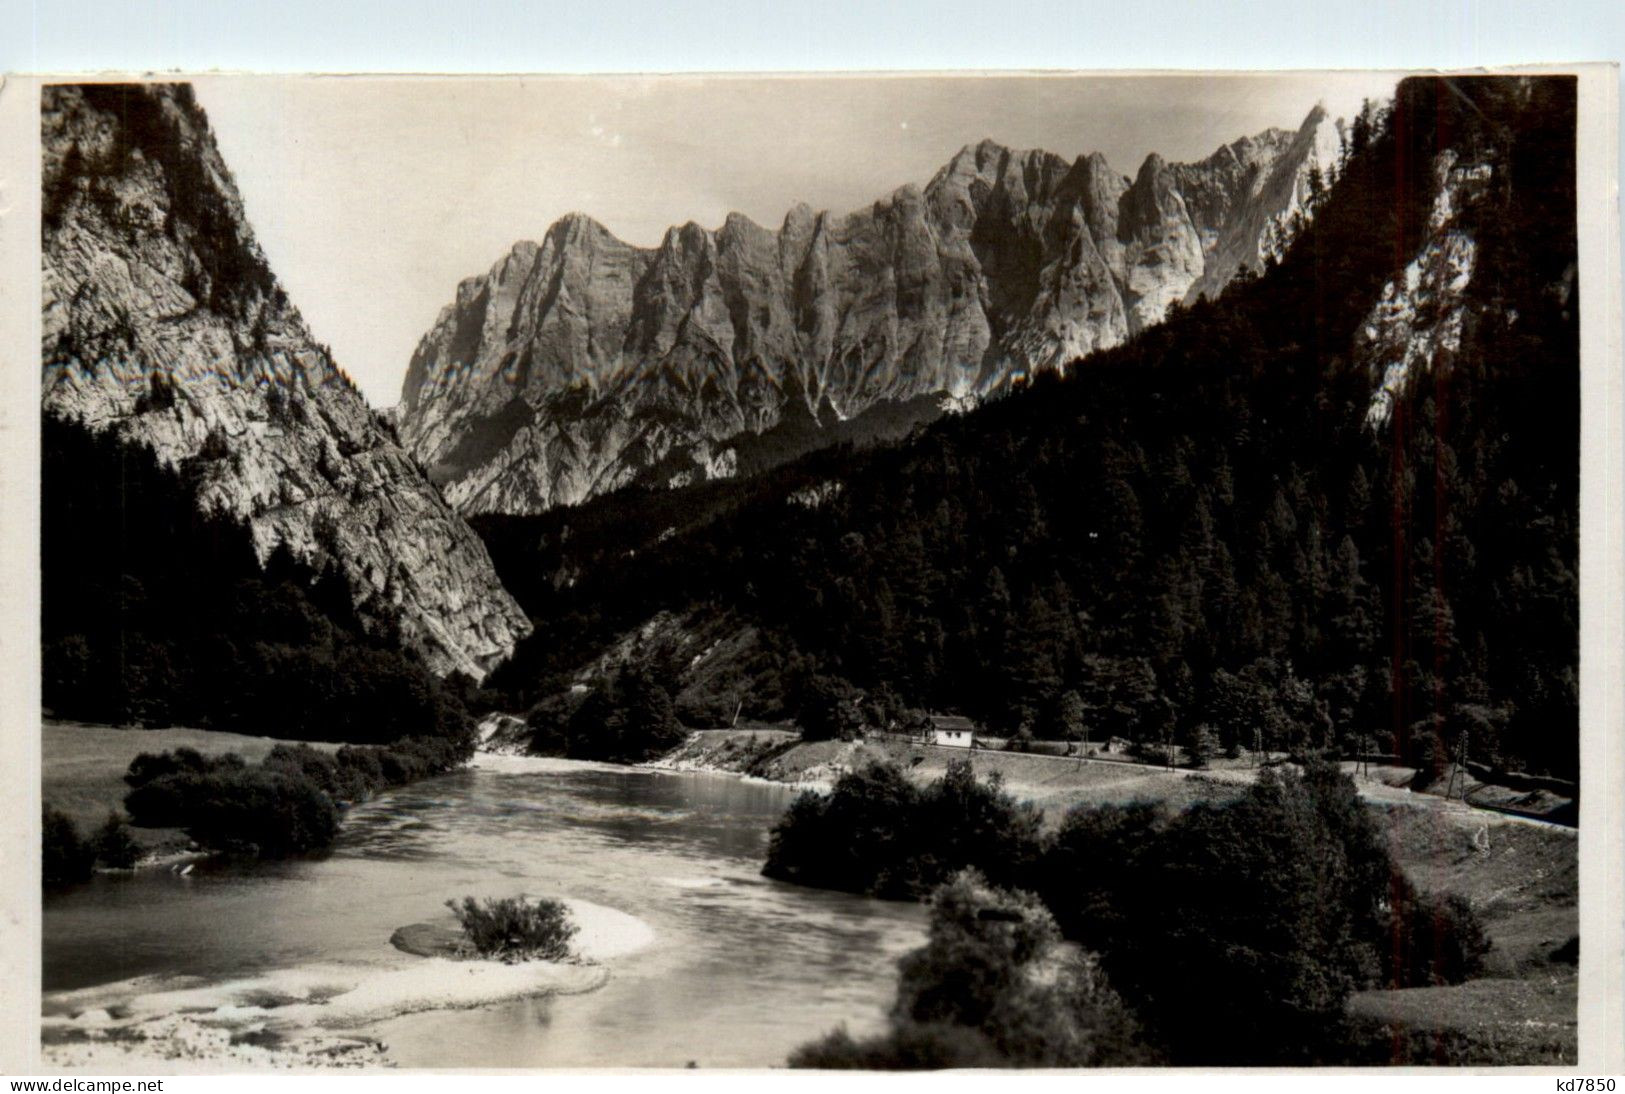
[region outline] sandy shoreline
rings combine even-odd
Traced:
[[[635,765],[634,769],[669,774],[695,774],[724,776],[749,784],[780,787],[795,791],[810,790],[822,792],[831,791],[840,774],[833,773],[826,777],[773,778],[706,764],[698,761],[674,761],[656,760]]]
[[[655,933],[644,921],[620,911],[585,901],[565,900],[577,929],[570,961],[516,963],[415,956],[392,949],[364,960],[310,964],[216,984],[185,977],[145,977],[45,996],[41,1024],[41,1068],[48,1071],[153,1073],[390,1067],[389,1046],[367,1032],[370,1027],[399,1016],[425,1011],[478,1008],[536,996],[581,994],[601,988],[612,976],[608,963],[651,945]]]

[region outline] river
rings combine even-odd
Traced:
[[[879,1028],[895,987],[895,959],[924,939],[921,907],[800,888],[760,877],[769,828],[794,796],[790,788],[719,775],[663,772],[556,761],[489,759],[473,769],[400,788],[350,811],[335,849],[321,858],[272,863],[202,862],[184,877],[163,869],[102,878],[46,898],[43,921],[44,1014],[62,1019],[89,1011],[118,1020],[173,1009],[227,1025],[249,1013],[288,1026],[334,1024],[346,999],[367,1001],[350,1009],[346,1029],[387,1043],[388,1058],[406,1067],[778,1066],[792,1048],[843,1023],[856,1035]],[[608,981],[586,994],[537,996],[506,966],[430,962],[398,952],[388,942],[396,927],[424,920],[449,921],[442,902],[455,896],[520,894],[567,898],[605,909],[622,944],[603,959]]]

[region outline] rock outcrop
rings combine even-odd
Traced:
[[[1416,379],[1437,369],[1448,368],[1459,349],[1468,312],[1465,293],[1473,275],[1478,249],[1471,235],[1456,222],[1461,208],[1486,189],[1495,171],[1492,163],[1458,164],[1457,152],[1447,148],[1434,160],[1435,196],[1429,215],[1423,247],[1398,276],[1388,281],[1357,335],[1356,356],[1370,373],[1375,388],[1364,419],[1367,427],[1375,429],[1388,424],[1396,401]]]
[[[47,86],[42,92],[43,203],[43,409],[147,447],[195,481],[202,504],[247,524],[262,562],[280,545],[319,568],[338,567],[364,621],[418,651],[435,670],[482,677],[531,627],[498,580],[483,545],[401,448],[391,424],[374,413],[288,301],[254,240],[233,182],[188,85]]]
[[[629,483],[666,484],[732,472],[741,439],[772,433],[791,415],[824,423],[849,422],[877,408],[933,395],[957,407],[1121,341],[1161,319],[1174,303],[1218,292],[1240,268],[1259,269],[1269,235],[1300,206],[1310,166],[1329,163],[1338,143],[1335,126],[1316,107],[1297,132],[1273,130],[1229,144],[1198,164],[1177,165],[1151,155],[1131,180],[1094,153],[1071,162],[1047,152],[1011,150],[989,141],[964,148],[923,187],[905,186],[867,208],[841,217],[798,205],[774,231],[734,213],[715,232],[691,223],[670,230],[656,249],[633,248],[581,213],[562,218],[538,242],[520,242],[485,275],[464,281],[412,357],[397,414],[403,440],[463,512],[531,512],[578,501]]]

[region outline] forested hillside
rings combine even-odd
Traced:
[[[1281,262],[1079,367],[878,451],[822,453],[764,476],[645,499],[619,494],[577,510],[479,523],[504,580],[534,619],[538,630],[492,678],[488,701],[525,707],[557,691],[616,636],[664,610],[756,626],[762,637],[742,699],[749,714],[780,715],[794,678],[830,673],[917,705],[964,712],[999,729],[1053,729],[1080,699],[1092,732],[1156,739],[1213,732],[1221,745],[1323,746],[1393,750],[1420,764],[1439,763],[1465,735],[1472,759],[1504,767],[1573,775],[1577,768],[1578,289],[1575,283],[1574,82],[1566,77],[1406,79],[1388,111],[1354,130],[1346,158]],[[1457,337],[1396,381],[1369,352],[1377,304],[1405,294],[1408,267],[1438,234],[1441,200],[1452,232],[1477,248],[1469,279],[1456,278]],[[1447,193],[1443,165],[1462,164],[1473,189]],[[683,668],[656,665],[675,694]],[[1447,304],[1421,300],[1416,326]],[[1370,413],[1379,388],[1392,400],[1381,417]]]
[[[395,636],[364,629],[341,578],[335,572],[317,573],[280,551],[261,568],[247,527],[232,517],[206,513],[198,503],[196,467],[168,470],[146,449],[47,414],[42,423],[41,573],[44,705],[56,716],[111,723],[193,726],[280,737],[383,743],[414,735],[463,739],[472,732],[455,683],[442,682],[414,655],[402,653]]]

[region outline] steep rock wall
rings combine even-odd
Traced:
[[[268,267],[202,113],[186,85],[46,86],[41,95],[44,182],[42,375],[44,410],[144,446],[194,479],[204,505],[247,523],[262,561],[280,544],[318,567],[337,567],[368,625],[394,632],[438,671],[483,676],[531,627],[498,581],[482,543],[448,505],[308,330]]]

